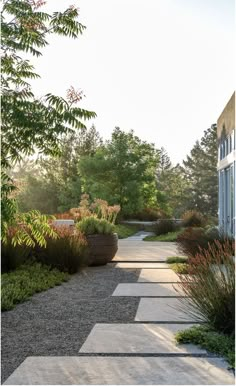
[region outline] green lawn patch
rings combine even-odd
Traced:
[[[65,281],[69,280],[69,274],[61,272],[56,269],[50,269],[50,267],[39,263],[34,263],[30,264],[25,264],[21,266],[14,271],[7,273],[1,274],[1,307],[2,311],[6,311],[14,308],[17,303],[23,302],[27,300],[34,294],[48,289],[60,284]]]
[[[131,236],[135,234],[139,231],[139,227],[134,225],[129,225],[119,224],[115,226],[115,231],[118,235],[119,240],[120,239],[123,239]]]
[[[177,230],[179,231],[169,232],[169,233],[157,236],[148,236],[144,238],[144,241],[161,241],[172,242],[176,241],[177,237],[181,232],[182,234],[182,230]]]
[[[225,358],[228,362],[231,368],[235,368],[235,338],[218,332],[207,326],[194,326],[190,328],[179,332],[175,336],[176,341],[179,343],[190,343],[198,345],[207,350],[211,352],[219,355]]]

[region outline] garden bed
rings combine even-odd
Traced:
[[[29,299],[33,294],[44,291],[55,286],[56,286],[69,279],[69,275],[67,273],[61,272],[56,269],[51,269],[47,266],[39,263],[24,264],[14,271],[7,273],[1,274],[1,307],[2,311],[6,311],[14,308],[16,304],[21,303]]]

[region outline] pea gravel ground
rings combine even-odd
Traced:
[[[140,269],[114,269],[111,265],[102,267],[90,267],[77,274],[72,276],[70,280],[62,285],[33,296],[31,300],[18,305],[13,310],[2,313],[2,340],[1,344],[2,352],[2,363],[1,372],[2,382],[29,356],[71,356],[76,355],[93,327],[97,323],[127,323],[134,320],[140,298],[130,297],[110,297],[118,284],[123,282],[136,282],[139,275]]]

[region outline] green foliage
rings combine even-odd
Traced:
[[[16,161],[20,161],[25,156],[34,154],[36,150],[40,153],[51,154],[57,154],[59,150],[58,145],[62,135],[77,129],[85,129],[84,121],[96,116],[96,114],[75,106],[81,99],[81,93],[70,88],[66,99],[49,94],[42,98],[35,97],[30,86],[30,80],[40,77],[34,71],[33,67],[25,56],[29,54],[37,57],[41,55],[41,49],[47,45],[47,38],[49,34],[54,34],[76,38],[82,33],[85,27],[78,20],[78,9],[72,6],[63,12],[55,12],[51,15],[37,10],[43,4],[29,0],[3,0],[1,19],[1,34],[2,65],[1,69],[2,97],[1,101],[2,111],[1,154],[2,170],[7,176],[7,171]],[[10,193],[12,186],[12,181],[4,179],[2,187],[3,198],[2,202],[3,222],[3,237],[6,236],[7,227],[14,218],[16,211]],[[24,58],[19,55],[24,54]]]
[[[61,271],[71,273],[69,274],[76,273],[80,267],[87,265],[86,248],[87,244],[85,239],[83,235],[78,231],[74,231],[67,227],[60,226],[55,229],[58,235],[57,239],[48,238],[46,248],[41,248],[37,247],[33,249],[33,254],[36,260],[53,267]]]
[[[34,247],[38,244],[41,248],[46,246],[46,238],[57,238],[57,234],[54,230],[50,224],[50,220],[54,219],[54,216],[49,216],[43,215],[39,212],[35,210],[25,213],[16,213],[14,219],[11,219],[11,227],[6,222],[5,230],[2,235],[3,253],[3,257],[4,265],[8,266],[14,265],[15,255],[18,249],[16,248],[14,251],[14,247],[19,246],[25,246],[27,251],[27,247]],[[9,259],[9,263],[6,262],[7,256]],[[23,251],[25,248],[19,249],[19,250]],[[12,257],[8,255],[13,254]]]
[[[189,183],[184,174],[183,168],[181,168],[179,164],[173,166],[169,157],[167,153],[163,147],[158,152],[160,159],[156,172],[157,188],[158,189],[157,196],[158,203],[161,209],[165,211],[169,216],[173,216],[178,218],[181,214],[186,208],[186,204],[188,201],[188,194]]]
[[[214,123],[210,128],[204,131],[204,135],[201,140],[196,142],[190,154],[184,162],[184,172],[186,180],[190,183],[186,193],[189,198],[188,209],[194,209],[208,215],[216,216],[218,207],[218,182],[217,167],[218,151],[217,132],[217,128]]]
[[[1,283],[2,290],[1,291],[1,305],[2,311],[6,311],[12,309],[18,303],[23,302],[27,300],[35,293],[43,291],[53,287],[60,284],[64,281],[68,280],[69,276],[65,273],[40,264],[41,263],[24,264],[13,272],[7,273],[2,274]]]
[[[77,229],[81,231],[82,233],[86,235],[99,234],[110,234],[114,233],[115,227],[115,226],[106,220],[104,219],[98,219],[97,217],[91,216],[90,217],[86,217],[76,224]]]
[[[176,241],[178,236],[182,231],[175,231],[173,232],[168,232],[168,233],[157,236],[146,236],[144,239],[144,241],[157,241],[170,242],[174,242]]]
[[[145,207],[152,207],[156,205],[156,189],[155,172],[158,161],[158,156],[154,146],[140,140],[133,132],[126,133],[117,128],[112,132],[112,139],[98,149],[92,157],[83,157],[79,163],[79,169],[84,182],[84,191],[86,191],[93,197],[99,197],[110,202],[112,204],[118,204],[121,206],[122,214],[128,214],[137,213]]]
[[[181,276],[179,285],[181,289],[188,298],[188,312],[195,316],[199,320],[206,322],[213,328],[220,332],[231,334],[234,332],[235,324],[235,265],[232,252],[233,246],[228,240],[226,243],[215,242],[207,250],[203,250],[193,258],[189,259],[188,270],[189,275]]]
[[[230,336],[220,333],[216,331],[210,327],[206,326],[194,326],[190,328],[179,332],[175,336],[177,343],[183,344],[190,343],[198,345],[210,352],[225,357],[229,364],[231,368],[235,368],[235,341],[234,336]]]
[[[72,106],[74,102],[79,102],[79,95],[74,95],[70,92],[68,100],[49,94],[44,98],[37,99],[33,93],[28,80],[40,77],[34,71],[33,67],[28,60],[22,59],[17,52],[24,52],[37,56],[41,55],[40,49],[47,45],[47,35],[56,34],[77,38],[82,32],[85,27],[78,21],[78,10],[72,6],[62,13],[56,12],[51,15],[38,11],[30,0],[24,0],[20,2],[13,0],[4,0],[2,15],[2,48],[3,52],[2,63],[2,83],[3,87],[2,108],[3,125],[2,130],[2,154],[4,162],[19,161],[25,155],[33,154],[36,148],[41,152],[49,154],[56,153],[59,135],[69,132],[74,128],[80,129],[85,127],[81,120],[85,120],[95,116],[95,113]]]
[[[173,264],[178,263],[176,264],[188,263],[188,261],[186,257],[182,257],[175,256],[171,257],[168,257],[166,260],[167,263],[169,264]]]
[[[15,185],[14,185],[12,180],[2,169],[1,172],[1,234],[2,238],[6,238],[8,227],[10,225],[12,225],[14,219],[17,212],[17,204],[15,199],[10,197],[12,194],[16,189]]]
[[[199,212],[195,210],[189,210],[184,213],[182,217],[182,225],[185,227],[204,227],[206,224],[206,218]]]
[[[188,264],[184,263],[175,263],[171,264],[171,269],[175,272],[179,274],[188,274],[188,268],[189,268]]]
[[[136,213],[133,213],[125,216],[126,219],[133,219],[141,221],[155,221],[159,218],[163,217],[163,211],[159,210],[161,209],[153,208],[144,208],[143,210]]]
[[[33,210],[26,213],[21,213],[17,215],[17,227],[14,232],[12,239],[13,245],[25,245],[29,247],[31,246],[34,247],[37,243],[41,247],[46,247],[46,237],[57,238],[57,234],[52,227],[48,221],[55,218],[51,216],[42,215],[39,211]]]
[[[61,141],[59,157],[43,157],[36,162],[25,162],[17,165],[12,172],[13,177],[22,182],[23,187],[19,192],[17,199],[19,203],[19,210],[26,211],[33,209],[37,209],[44,213],[55,213],[67,211],[71,208],[77,207],[79,199],[82,193],[82,181],[78,169],[78,163],[81,156],[86,155],[92,155],[97,147],[101,144],[101,138],[93,125],[90,129],[80,130],[75,133],[65,136]]]
[[[116,224],[115,227],[114,232],[118,234],[118,238],[121,239],[127,238],[135,234],[139,231],[139,228],[137,226],[133,226],[121,224]]]
[[[154,231],[157,236],[162,235],[164,235],[168,233],[173,232],[176,230],[177,226],[174,221],[166,219],[160,219],[162,220],[158,220],[154,226]]]

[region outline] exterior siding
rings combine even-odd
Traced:
[[[224,232],[231,235],[235,235],[236,207],[236,196],[235,192],[236,174],[236,149],[235,116],[235,93],[234,93],[225,107],[217,122],[218,150],[218,165],[219,187],[219,226]]]

